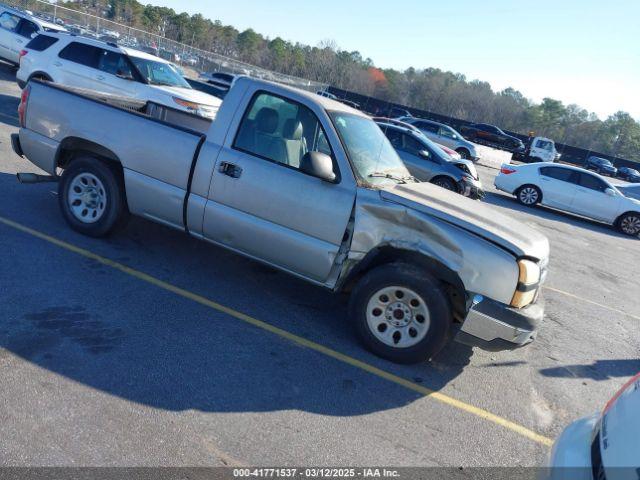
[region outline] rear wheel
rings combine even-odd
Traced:
[[[520,203],[526,206],[532,207],[539,203],[542,198],[542,194],[539,188],[533,185],[524,185],[517,190],[516,195],[517,198]]]
[[[454,192],[459,193],[459,189],[457,185],[451,178],[447,177],[437,177],[430,182],[433,184],[446,189]]]
[[[640,213],[627,213],[622,215],[618,221],[618,227],[621,232],[628,235],[632,236],[636,236],[640,235]]]
[[[452,316],[450,304],[438,281],[415,266],[398,263],[380,266],[367,273],[358,283],[352,293],[350,301],[350,314],[355,323],[360,339],[367,348],[377,355],[398,363],[414,363],[431,359],[443,348],[449,338]]]
[[[94,237],[105,236],[123,223],[128,216],[122,179],[116,168],[96,158],[86,156],[75,159],[64,171],[60,180],[58,200],[63,215],[68,224],[75,230],[83,234]]]

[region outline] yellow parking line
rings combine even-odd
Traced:
[[[223,313],[292,342],[300,346],[305,347],[378,377],[386,380],[452,407],[463,411],[510,430],[528,439],[546,446],[551,446],[553,441],[549,438],[539,434],[523,426],[485,410],[415,383],[362,361],[252,317],[142,272],[51,236],[0,216],[0,223],[43,240],[66,250],[96,261],[102,264],[113,268],[138,279]]]
[[[579,296],[562,290],[551,287],[545,285],[543,288],[544,289],[567,296],[598,307],[605,309],[627,316],[636,320],[640,320],[640,316],[635,315],[616,308],[599,303]]]

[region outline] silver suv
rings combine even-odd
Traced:
[[[402,121],[413,125],[422,131],[427,137],[435,142],[446,146],[456,151],[464,159],[468,159],[475,162],[481,159],[474,144],[464,139],[463,136],[450,126],[432,121],[414,117],[402,117]]]

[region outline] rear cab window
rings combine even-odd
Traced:
[[[58,40],[57,38],[46,35],[39,35],[32,39],[26,46],[27,49],[35,51],[43,51],[45,50],[57,42]]]

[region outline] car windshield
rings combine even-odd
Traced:
[[[619,185],[615,187],[625,196],[633,198],[640,199],[640,185],[636,184],[637,185]]]
[[[609,160],[602,158],[600,158],[597,160],[601,165],[612,166],[612,164]]]
[[[411,175],[382,131],[375,122],[367,118],[343,112],[330,112],[330,116],[345,148],[346,152],[359,180],[371,185],[381,185],[411,181]]]
[[[155,85],[178,87],[191,89],[190,86],[170,64],[139,57],[131,56],[130,59],[144,79],[150,84]]]

